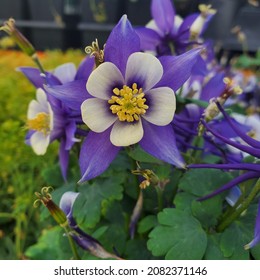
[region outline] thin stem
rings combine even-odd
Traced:
[[[250,204],[260,191],[260,180],[259,178],[252,190],[242,204],[237,208],[236,208],[234,212],[233,212],[220,222],[218,226],[217,227],[217,231],[220,232],[224,231],[232,222],[236,219],[248,208]]]
[[[161,212],[163,209],[163,190],[160,186],[159,184],[155,186],[155,187],[157,194],[158,208],[158,212]]]
[[[77,249],[75,245],[75,243],[71,235],[70,234],[70,229],[68,227],[64,227],[64,229],[68,238],[72,253],[73,253],[73,259],[75,260],[79,260],[81,259],[79,255],[78,254]]]
[[[36,64],[42,74],[45,74],[45,71],[36,53],[33,55],[32,54],[32,58]]]

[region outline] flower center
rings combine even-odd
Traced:
[[[45,135],[49,133],[50,129],[50,118],[49,114],[48,114],[44,112],[41,112],[37,114],[35,118],[31,119],[30,118],[27,122],[27,126],[29,129],[38,131],[44,133]]]
[[[114,94],[108,102],[110,105],[111,103],[110,109],[114,115],[116,113],[120,121],[124,121],[131,122],[138,121],[141,115],[145,114],[147,109],[149,108],[149,106],[145,104],[146,100],[144,97],[146,95],[142,92],[142,88],[137,89],[137,84],[133,82],[132,88],[128,87],[129,86],[124,85],[122,89],[114,88],[113,91]]]

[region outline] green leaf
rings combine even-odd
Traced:
[[[129,156],[133,159],[140,162],[147,163],[161,163],[163,162],[159,160],[147,153],[138,145],[133,146],[135,147],[129,147],[131,148],[127,150]]]
[[[120,225],[113,224],[109,224],[109,226],[105,233],[98,239],[102,245],[107,251],[112,252],[118,252],[121,257],[124,251],[128,234],[128,232]]]
[[[176,259],[180,260],[187,259],[185,260],[198,259],[202,259],[206,249],[207,245],[207,238],[206,234],[203,230],[199,222],[187,212],[182,211],[175,209],[167,208],[158,214],[158,220],[159,224],[149,235],[149,239],[147,244],[149,249],[154,256],[164,256],[165,254],[165,259]]]
[[[192,169],[187,172],[182,178],[179,185],[179,188],[189,193],[193,194],[197,196],[202,196],[206,195],[219,188],[228,182],[232,179],[232,176],[227,172],[215,169],[208,169],[204,168],[206,169]]]
[[[260,244],[257,245],[251,249],[250,250],[251,253],[255,260],[260,260]]]
[[[176,207],[176,209],[180,210],[189,211],[187,212],[191,213],[191,208],[192,202],[196,200],[197,198],[197,197],[189,193],[183,192],[181,192],[177,194],[174,199],[174,204]]]
[[[202,225],[206,227],[206,228],[215,226],[217,224],[218,220],[218,219],[222,213],[222,198],[219,196],[215,196],[215,197],[208,200],[202,201],[197,201],[195,199],[192,203],[192,212],[195,217],[200,221]]]
[[[238,260],[249,259],[249,251],[245,250],[244,246],[247,242],[248,232],[246,232],[242,225],[237,222],[234,222],[231,226],[224,231],[221,237],[220,246],[221,250],[226,258],[231,259]]]
[[[145,217],[138,223],[138,233],[142,234],[147,232],[149,231],[157,225],[157,217],[153,215],[149,215]]]
[[[209,236],[208,234],[208,239],[207,248],[204,257],[204,259],[209,260],[224,260],[225,258],[222,251],[221,252],[220,246],[220,242],[221,234],[210,234]]]
[[[64,184],[64,180],[62,177],[59,164],[54,164],[45,168],[42,172],[42,176],[45,182],[47,182],[48,185],[58,187]]]
[[[138,240],[134,239],[136,240],[128,240],[126,244],[126,249],[124,254],[124,258],[128,260],[148,260],[153,258],[153,257],[149,251],[147,249],[145,240]]]
[[[79,188],[80,195],[76,201],[74,207],[74,215],[77,221],[82,227],[87,228],[93,228],[99,221],[101,217],[101,212],[103,203],[105,205],[107,201],[121,200],[123,195],[122,196],[123,189],[122,184],[124,180],[123,176],[116,176],[109,178],[101,178],[97,179],[91,184],[82,184]]]
[[[64,236],[64,232],[62,228],[59,226],[57,226],[47,230],[44,230],[37,243],[31,246],[26,250],[25,255],[29,258],[35,260],[56,260],[69,259],[73,256],[70,249],[69,242],[66,236]]]

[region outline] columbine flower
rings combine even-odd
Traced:
[[[28,141],[31,146],[33,150],[37,155],[41,155],[45,154],[48,146],[50,142],[50,135],[53,129],[54,120],[53,119],[53,111],[50,104],[47,99],[46,93],[42,89],[38,88],[36,94],[36,100],[32,100],[29,105],[27,115],[27,127],[30,131],[29,133],[30,135]]]
[[[217,11],[213,9],[212,10],[211,5],[200,4],[199,6],[200,14],[192,24],[190,28],[190,37],[192,40],[196,40],[204,30],[206,25],[206,24],[216,12]]]
[[[74,143],[79,141],[74,135],[85,133],[77,128],[77,124],[82,124],[80,109],[81,103],[89,96],[85,88],[86,81],[94,66],[94,59],[88,58],[83,60],[78,69],[77,70],[73,63],[68,63],[61,65],[54,69],[53,73],[45,72],[44,76],[40,73],[39,69],[31,67],[21,67],[19,69],[39,91],[41,96],[46,96],[40,98],[41,100],[45,99],[52,113],[49,116],[49,127],[44,132],[41,127],[41,131],[35,129],[35,122],[29,120],[36,117],[28,114],[29,121],[27,122],[27,127],[29,128],[29,132],[27,135],[27,143],[31,144],[36,154],[45,154],[48,144],[57,139],[60,140],[60,146],[59,155],[60,165],[63,176],[65,180],[69,161],[69,152],[74,144]],[[37,119],[46,122],[48,118],[44,118],[45,114],[40,114]],[[45,112],[39,104],[37,113]],[[41,136],[41,142],[45,141],[43,146],[38,140],[40,134]],[[72,91],[71,89],[72,85],[74,86]],[[36,100],[31,103],[35,104]]]
[[[152,0],[151,5],[151,12],[153,19],[144,27],[137,28],[136,30],[141,40],[141,49],[155,51],[159,55],[166,55],[173,54],[174,51],[178,54],[183,53],[189,45],[195,43],[190,41],[190,29],[194,21],[201,17],[201,16],[196,13],[190,15],[183,20],[180,16],[176,15],[175,9],[171,0]],[[201,35],[209,21],[204,21],[201,32],[198,34]]]
[[[140,53],[140,41],[127,18],[124,16],[113,30],[106,44],[104,52],[104,62],[91,73],[86,85],[87,90],[92,97],[84,101],[81,106],[82,119],[92,131],[88,135],[82,146],[80,156],[80,163],[82,174],[81,182],[96,177],[106,169],[115,157],[121,147],[139,143],[145,151],[162,160],[183,168],[184,162],[176,146],[174,133],[170,124],[173,118],[176,106],[174,93],[189,77],[193,66],[196,62],[200,50],[196,49],[177,57],[164,57],[159,60],[150,54]]]
[[[143,137],[144,133],[142,119],[155,125],[162,126],[168,125],[172,121],[176,107],[175,95],[172,89],[168,87],[156,87],[155,85],[161,80],[163,73],[163,68],[159,60],[150,54],[138,53],[134,53],[129,57],[126,67],[125,76],[123,76],[120,70],[112,63],[106,62],[99,66],[90,76],[87,83],[87,91],[94,97],[84,101],[81,107],[83,120],[92,131],[99,133],[104,131],[112,126],[110,136],[111,143],[116,146],[127,146],[138,143]]]

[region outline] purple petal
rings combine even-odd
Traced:
[[[260,242],[260,201],[259,199],[258,210],[256,220],[255,226],[254,237],[254,238],[249,244],[245,245],[245,249],[248,249],[253,247]]]
[[[45,89],[47,92],[56,98],[60,100],[67,106],[72,109],[80,111],[80,107],[83,101],[91,97],[87,91],[86,88],[86,81],[84,80],[78,80],[58,86],[46,86]]]
[[[202,121],[202,122],[206,129],[210,132],[216,137],[227,144],[228,144],[238,149],[254,156],[260,158],[260,150],[258,149],[252,148],[248,146],[243,145],[227,138],[222,136],[222,135],[218,133],[212,129],[207,125],[205,121]]]
[[[43,88],[43,85],[47,83],[50,84],[54,85],[58,85],[61,84],[59,80],[54,76],[51,74],[47,72],[46,73],[46,77],[43,77],[40,72],[39,69],[31,67],[21,67],[17,69],[22,72],[31,83],[37,88]]]
[[[74,192],[70,191],[69,192],[65,192],[62,196],[60,201],[59,206],[68,218],[72,217],[72,212],[73,206],[79,194],[79,193]]]
[[[212,98],[220,96],[223,91],[224,91],[226,86],[224,82],[223,81],[225,75],[223,74],[225,73],[219,73],[217,74],[211,78],[203,88],[202,90],[200,99],[205,101],[209,101]]]
[[[67,176],[67,172],[69,159],[69,150],[67,150],[65,146],[66,146],[66,141],[63,137],[61,140],[59,151],[59,161],[62,175],[64,180],[66,181]]]
[[[70,150],[76,141],[77,143],[78,141],[75,137],[75,135],[77,127],[75,122],[74,121],[70,121],[66,126],[65,129],[66,137],[66,141],[65,148],[66,150]]]
[[[82,177],[79,182],[80,183],[98,176],[107,169],[116,156],[120,149],[120,147],[113,146],[110,140],[110,136],[111,128],[101,133],[97,133],[90,131],[88,135],[82,145],[80,153],[79,162],[81,170]]]
[[[147,122],[147,121],[143,120],[144,136],[140,142],[140,146],[148,153],[159,159],[174,165],[181,168],[185,168],[185,164],[183,159],[177,147],[176,142],[175,135],[171,125],[163,126],[157,126]]]
[[[231,188],[228,194],[225,198],[225,199],[228,203],[229,205],[233,207],[237,202],[242,193],[239,187],[237,186],[233,186],[235,187]]]
[[[54,76],[58,78],[61,82],[62,84],[70,82],[74,80],[75,79],[76,71],[76,67],[74,63],[65,63],[61,65],[57,67],[56,67],[53,73]]]
[[[183,21],[178,31],[178,40],[183,41],[188,41],[190,36],[190,28],[192,24],[198,16],[199,15],[197,12],[186,17]]]
[[[80,64],[77,71],[75,78],[75,80],[83,80],[87,81],[87,80],[89,76],[93,70],[95,63],[95,58],[93,57],[86,57]]]
[[[164,74],[161,80],[157,85],[157,87],[161,87],[166,86],[171,88],[175,91],[179,89],[190,76],[192,72],[193,66],[196,64],[201,48],[196,48],[178,56],[164,56],[159,58],[159,59],[163,66],[164,70]]]
[[[225,191],[230,189],[235,186],[243,182],[253,178],[257,178],[259,177],[259,173],[255,172],[251,171],[253,172],[248,172],[241,175],[235,178],[228,183],[222,186],[222,187],[207,195],[198,199],[200,201],[204,201],[202,200],[208,199],[217,195]]]
[[[235,124],[222,107],[218,104],[217,104],[219,109],[222,113],[224,116],[226,120],[232,128],[237,134],[240,138],[244,140],[245,142],[253,147],[260,149],[260,142],[250,137],[236,125]]]
[[[143,50],[150,50],[155,51],[158,44],[159,46],[161,39],[161,38],[157,32],[149,28],[143,27],[139,27],[141,28],[136,28],[135,30],[138,35],[140,39],[140,48]]]
[[[140,41],[139,37],[128,20],[126,15],[124,15],[119,22],[114,28],[111,33],[106,43],[105,50],[105,61],[114,63],[120,70],[124,76],[126,65],[128,58],[132,53],[140,51]]]
[[[165,33],[163,34],[169,34],[172,29],[174,21],[175,13],[172,2],[171,0],[152,0],[151,7],[151,13],[156,23],[156,24],[159,28],[161,30]]]

